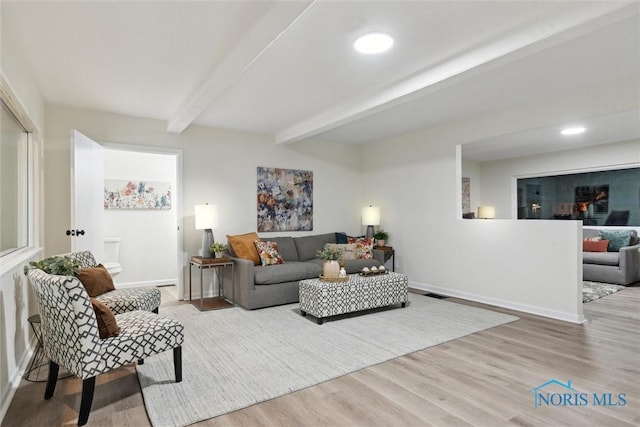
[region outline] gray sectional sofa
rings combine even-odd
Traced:
[[[235,270],[235,293],[236,303],[247,309],[253,309],[290,303],[298,302],[298,284],[300,280],[320,277],[322,273],[323,260],[316,257],[316,252],[323,249],[326,243],[336,243],[336,233],[298,237],[262,237],[262,240],[275,241],[278,245],[279,251],[285,262],[281,264],[266,266],[255,266],[252,261],[237,257],[231,252]],[[384,261],[384,252],[374,248],[373,253],[374,259],[357,259],[345,261],[345,270],[350,274],[360,271],[363,267],[380,266]],[[231,280],[230,269],[224,269],[225,280]]]
[[[622,247],[619,252],[583,252],[583,280],[589,281],[620,284],[621,285],[628,285],[640,281],[640,244],[638,240],[638,236],[636,230],[630,230],[632,237],[630,246]],[[583,238],[595,237],[599,235],[599,229],[583,229]]]

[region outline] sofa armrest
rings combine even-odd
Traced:
[[[235,283],[235,302],[244,307],[249,307],[250,294],[255,290],[254,275],[254,265],[252,261],[246,259],[231,257],[234,263]],[[231,280],[231,269],[223,269],[223,272],[225,280]],[[232,296],[225,291],[225,296],[229,298]]]
[[[628,273],[632,275],[627,277],[629,280],[636,281],[640,280],[640,244],[637,245],[622,247],[619,252],[620,253],[619,264],[620,269],[625,272],[625,277]]]
[[[385,261],[385,253],[383,250],[375,249],[374,247],[373,252],[373,258],[377,260],[382,264],[380,265],[384,265]]]

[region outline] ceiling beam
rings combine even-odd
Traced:
[[[178,110],[168,121],[167,131],[173,133],[180,133],[190,126],[205,109],[238,80],[251,65],[256,61],[314,5],[317,0],[310,1],[290,2],[276,2],[268,11],[238,42],[234,48],[214,70],[204,84],[197,88],[192,96],[188,98]]]
[[[637,5],[630,5],[626,3],[594,3],[592,7],[579,13],[573,10],[569,13],[551,17],[547,20],[537,22],[507,36],[503,36],[483,45],[463,53],[384,90],[371,97],[349,101],[332,109],[298,123],[277,133],[274,140],[278,144],[286,144],[298,142],[426,95],[504,64],[532,54],[634,15],[638,13]]]

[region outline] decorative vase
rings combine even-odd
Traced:
[[[323,267],[323,276],[326,278],[338,278],[339,276],[340,269],[340,265],[338,261],[336,260],[325,260]]]
[[[223,258],[224,256],[224,252],[215,252],[215,258]]]
[[[383,247],[385,244],[385,240],[377,240],[377,246],[379,247]]]

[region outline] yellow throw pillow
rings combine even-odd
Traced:
[[[253,261],[254,265],[260,265],[261,263],[260,257],[255,245],[255,241],[261,241],[260,237],[254,232],[238,235],[226,235],[229,244],[236,257],[246,259]]]
[[[101,263],[98,266],[89,268],[82,269],[78,277],[85,288],[90,297],[94,298],[109,291],[115,290],[112,277],[106,268]]]

